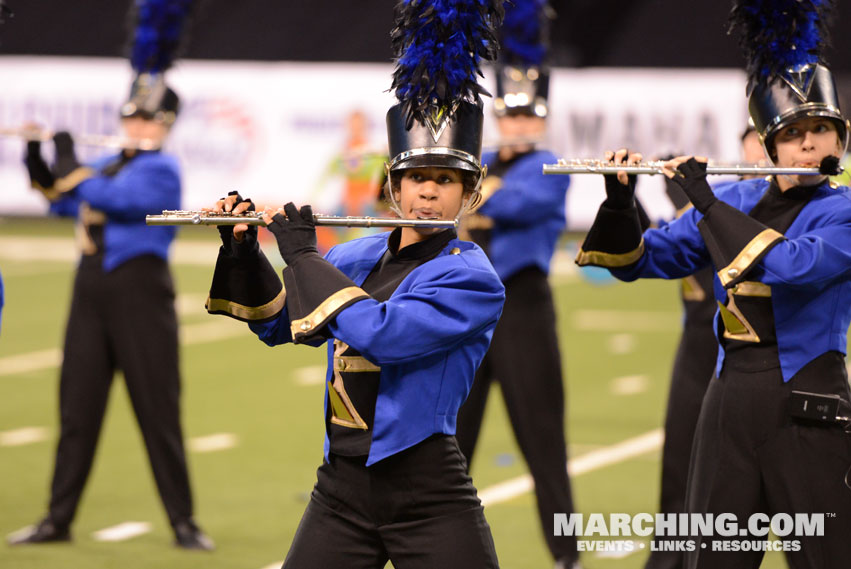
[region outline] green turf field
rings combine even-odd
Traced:
[[[136,569],[141,567],[262,569],[283,559],[321,462],[324,350],[290,346],[271,349],[256,340],[246,327],[202,311],[217,247],[213,229],[183,229],[178,244],[190,252],[185,259],[206,262],[174,264],[182,323],[183,423],[187,439],[228,432],[239,438],[237,446],[216,452],[190,451],[189,457],[198,521],[218,544],[214,554],[176,550],[150,472],[142,443],[120,376],[115,383],[94,468],[73,529],[74,543],[13,548],[0,544],[0,569],[25,569],[49,567]],[[568,437],[573,458],[661,427],[669,370],[679,331],[677,284],[668,282],[592,285],[573,273],[554,278],[568,401]],[[36,521],[45,511],[58,422],[56,361],[68,308],[73,267],[72,225],[64,222],[7,220],[0,224],[0,268],[7,288],[0,348],[0,433],[33,426],[47,429],[44,441],[0,447],[0,536]],[[573,477],[574,495],[579,512],[654,512],[657,507],[660,451],[653,451]],[[486,508],[503,569],[551,568],[539,526],[531,493]],[[526,473],[511,433],[500,399],[493,394],[472,474],[479,490]],[[124,542],[95,542],[92,532],[127,521],[150,522],[152,531]],[[585,568],[641,568],[647,553],[643,550],[618,560],[584,553]],[[786,566],[779,554],[769,554],[763,567],[774,569]],[[40,260],[31,260],[26,249],[35,243]]]

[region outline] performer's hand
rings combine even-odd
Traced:
[[[688,197],[695,209],[704,214],[717,199],[714,194],[706,179],[707,157],[680,156],[663,164],[663,173],[681,187]]]
[[[55,179],[48,166],[41,154],[41,141],[28,141],[27,148],[24,160],[33,187],[45,190],[52,188],[55,183]]]
[[[268,229],[275,235],[282,258],[288,265],[292,265],[299,257],[311,253],[318,253],[315,226],[311,205],[304,205],[299,211],[291,201],[283,207],[278,209],[272,217],[272,210],[267,208],[264,218]]]
[[[627,175],[625,171],[620,171],[615,175],[604,175],[607,198],[605,202],[606,206],[612,209],[625,209],[631,206],[634,198],[636,179],[636,175]],[[642,154],[638,153],[629,153],[628,149],[623,148],[616,152],[608,151],[604,154],[605,159],[616,165],[634,165],[640,162],[642,158]]]
[[[53,174],[57,179],[64,178],[82,166],[76,157],[73,138],[67,131],[62,131],[56,133],[53,137],[55,148],[55,162],[53,170]]]
[[[224,248],[235,256],[240,257],[252,251],[258,246],[257,237],[258,231],[257,226],[245,224],[238,224],[234,226],[222,225],[217,226]],[[235,214],[241,214],[247,211],[255,211],[255,205],[250,198],[242,198],[237,191],[231,191],[226,198],[221,198],[210,210],[216,213],[231,212]]]

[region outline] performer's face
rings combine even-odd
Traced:
[[[818,117],[811,117],[796,121],[781,129],[774,138],[775,164],[779,167],[819,167],[823,158],[832,155],[841,157],[842,150],[838,133],[835,125],[831,120]],[[820,176],[806,175],[802,176],[780,176],[781,188],[785,190],[783,180],[788,179],[789,188],[795,185],[812,185],[820,183],[825,178]]]
[[[518,141],[508,146],[514,153],[521,153],[531,151],[535,144],[528,141],[542,138],[546,129],[546,124],[545,119],[537,116],[522,114],[499,117],[498,122],[498,126],[502,140],[502,142],[509,142],[513,140]]]
[[[160,143],[164,140],[168,133],[169,127],[160,122],[146,119],[137,116],[133,117],[122,118],[121,124],[125,133],[129,138],[136,139],[147,139]]]
[[[401,179],[398,201],[403,216],[408,219],[434,219],[453,220],[460,210],[464,191],[461,171],[453,168],[431,167],[405,169]]]

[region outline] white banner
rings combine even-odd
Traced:
[[[386,148],[384,114],[395,99],[387,92],[393,67],[389,64],[328,64],[183,61],[169,73],[169,82],[182,97],[182,111],[166,148],[179,157],[184,173],[184,208],[199,208],[236,188],[259,203],[312,202],[316,210],[331,213],[338,211],[347,172],[359,156],[349,151],[351,137],[362,139],[357,149],[381,152]],[[549,146],[559,157],[600,157],[605,149],[626,146],[650,157],[675,152],[700,154],[727,161],[739,160],[739,137],[747,121],[744,74],[738,71],[680,70],[556,69],[551,76]],[[0,128],[17,126],[32,120],[52,130],[66,129],[74,133],[117,134],[119,105],[126,99],[132,73],[124,59],[1,57],[0,62]],[[47,210],[39,192],[30,190],[22,158],[25,145],[19,139],[0,138],[0,214],[35,214]],[[574,176],[568,199],[569,228],[587,228],[604,194],[599,176]],[[656,218],[672,212],[658,179],[642,178],[638,193]],[[88,160],[109,151],[78,147],[80,158]],[[494,123],[488,112],[485,141],[498,139]],[[45,144],[45,156],[49,154],[51,144]]]

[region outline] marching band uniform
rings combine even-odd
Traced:
[[[554,512],[569,513],[574,511],[566,464],[567,460],[563,382],[554,304],[547,277],[556,242],[565,224],[565,194],[567,186],[563,178],[542,175],[541,164],[556,162],[555,157],[548,151],[531,151],[507,163],[500,162],[496,154],[485,155],[489,176],[483,184],[487,191],[495,183],[501,187],[488,196],[472,218],[470,237],[485,249],[506,289],[506,304],[489,351],[477,373],[473,388],[459,414],[458,441],[468,462],[472,461],[492,381],[498,381],[517,440],[534,480],[539,515],[549,549],[556,559],[564,559],[564,566],[569,567],[577,558],[575,538],[553,537],[551,529]]]
[[[687,512],[734,513],[742,525],[752,513],[836,513],[825,520],[825,537],[801,537],[801,551],[786,553],[792,567],[841,567],[851,555],[847,534],[851,529],[851,490],[843,483],[851,460],[849,440],[838,424],[808,423],[789,416],[789,397],[792,390],[836,395],[851,401],[844,362],[851,306],[851,189],[831,187],[826,181],[816,186],[800,186],[781,192],[776,182],[760,179],[729,184],[714,195],[705,183],[705,168],[692,159],[680,166],[678,180],[696,207],[663,228],[641,232],[634,205],[613,208],[610,198],[602,205],[577,258],[577,263],[608,267],[614,276],[627,281],[645,277],[681,278],[711,264],[714,268],[714,293],[719,306],[714,325],[720,346],[714,379],[709,384],[698,422],[688,481]],[[777,131],[802,117],[823,116],[835,123],[841,142],[847,144],[847,124],[839,113],[833,81],[827,68],[814,64],[804,69],[812,78],[804,103],[791,91],[796,77],[787,73],[768,85],[757,85],[751,98],[751,114],[769,151]],[[694,536],[699,544],[695,551],[686,553],[686,567],[758,567],[762,551],[717,552],[699,536]]]
[[[713,323],[717,307],[713,290],[713,272],[711,267],[706,267],[681,279],[681,299],[683,307],[682,333],[675,357],[669,389],[664,429],[665,435],[663,448],[660,499],[660,512],[665,514],[685,512],[686,486],[693,438],[701,404],[709,382],[713,375],[717,358],[717,345]],[[645,569],[679,569],[682,565],[682,552],[660,550],[651,551]],[[691,207],[687,197],[675,183],[666,180],[666,191],[679,215]],[[648,225],[642,224],[642,229],[646,229]]]
[[[77,235],[83,253],[77,269],[66,333],[60,379],[61,431],[56,453],[48,515],[38,526],[10,540],[14,544],[66,540],[93,461],[113,375],[121,369],[146,446],[159,493],[176,536],[176,545],[193,549],[213,549],[212,541],[200,531],[193,519],[193,506],[179,415],[180,383],[177,317],[174,306],[175,292],[168,264],[168,252],[177,230],[173,227],[146,227],[145,215],[180,207],[181,184],[177,159],[160,151],[140,152],[124,151],[83,168],[76,160],[72,137],[66,133],[56,134],[56,164],[51,171],[40,156],[40,142],[29,143],[26,161],[34,187],[44,192],[54,215],[72,216],[78,219]],[[162,74],[141,73],[134,82],[129,102],[122,107],[122,117],[142,116],[171,124],[178,109],[177,95],[162,81]]]
[[[457,411],[471,387],[475,370],[486,351],[504,302],[504,288],[485,255],[477,245],[459,240],[453,230],[446,230],[400,249],[402,229],[362,238],[333,247],[324,258],[318,255],[311,208],[290,205],[269,224],[286,264],[282,284],[258,247],[254,228],[238,243],[226,228],[208,300],[208,311],[246,320],[255,334],[270,346],[290,342],[327,347],[324,463],[317,471],[317,482],[283,567],[383,567],[389,559],[398,568],[464,567],[497,567],[496,553],[483,510],[454,437]],[[439,3],[398,3],[394,36],[399,61],[393,83],[401,102],[388,111],[387,122],[391,160],[388,165],[392,199],[394,181],[408,168],[435,167],[456,169],[480,179],[482,111],[476,81],[455,87],[443,62],[435,69],[418,67],[418,61],[440,57],[431,40],[435,31],[445,42],[462,41],[462,52],[476,56],[469,68],[477,68],[478,57],[493,57],[493,30],[501,16],[501,3],[459,10],[454,20],[468,23],[467,28],[435,27]],[[432,101],[435,107],[416,109],[417,101]],[[431,91],[436,84],[447,88],[442,94]],[[480,19],[472,33],[470,21]],[[477,195],[476,183],[468,190]]]
[[[570,568],[578,557],[575,537],[553,537],[553,513],[570,513],[574,510],[566,464],[564,391],[554,305],[547,277],[556,243],[565,225],[565,195],[569,182],[562,177],[544,176],[541,165],[557,161],[553,153],[529,147],[502,156],[497,151],[483,156],[489,172],[483,184],[483,204],[464,222],[471,238],[483,247],[506,288],[506,303],[490,348],[477,373],[473,388],[459,415],[458,440],[463,454],[472,462],[492,381],[498,381],[519,446],[534,480],[538,511],[548,548],[561,567]],[[546,118],[549,72],[543,64],[547,31],[547,3],[543,0],[518,0],[507,6],[502,31],[500,61],[496,67],[497,91],[495,106],[497,118],[520,115]]]

